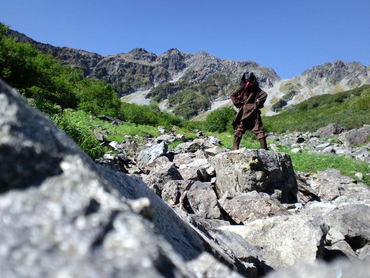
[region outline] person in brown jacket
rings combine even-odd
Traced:
[[[262,122],[260,109],[262,108],[267,97],[267,93],[260,89],[258,82],[253,72],[247,72],[242,75],[241,83],[231,96],[232,101],[239,110],[233,121],[234,133],[234,141],[232,149],[239,149],[240,143],[244,133],[248,130],[252,131],[257,137],[260,143],[262,149],[268,150],[266,141],[267,133],[264,131]]]

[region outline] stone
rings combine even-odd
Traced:
[[[309,202],[315,201],[319,201],[320,199],[317,192],[311,187],[309,183],[307,178],[302,173],[298,173],[296,174],[298,186],[298,192],[297,196],[298,200],[301,204],[305,204]]]
[[[287,154],[270,152],[265,150],[253,150],[244,148],[239,150],[221,153],[212,158],[211,162],[215,169],[217,174],[216,189],[220,197],[227,193],[230,197],[255,190],[259,192],[265,192],[272,195],[276,189],[281,190],[282,194],[282,200],[285,202],[296,202],[297,198],[297,183],[291,160]]]
[[[369,244],[365,245],[365,246],[361,248],[356,250],[357,255],[360,260],[365,260],[366,258],[369,262],[370,258],[370,244]]]
[[[162,191],[161,189],[161,197],[166,203],[172,207],[174,207],[178,205],[180,205],[181,197],[184,193],[185,191],[189,190],[190,187],[193,183],[193,181],[185,180],[171,180],[164,184]]]
[[[235,278],[240,278],[245,277],[234,271],[229,268],[223,264],[222,264],[212,256],[207,253],[202,253],[198,258],[194,260],[187,263],[187,265],[195,274],[195,278],[222,278],[226,277]],[[255,273],[247,273],[250,274],[246,277],[257,277]]]
[[[210,156],[214,156],[220,153],[228,151],[228,149],[223,147],[217,146],[213,146],[215,147],[208,148],[204,150],[205,153]]]
[[[289,214],[289,212],[282,206],[278,200],[274,199],[269,195],[265,193],[260,193],[256,191],[251,191],[253,192],[243,193],[237,196],[230,198],[224,198],[219,201],[222,208],[230,217],[237,224],[246,223],[253,220],[263,218],[267,218],[274,215],[280,215]]]
[[[235,225],[222,227],[218,229],[235,233],[243,237],[250,244],[261,249],[261,257],[267,264],[275,269],[291,267],[298,263],[307,262],[311,263],[315,261],[318,249],[323,233],[320,227],[308,220],[299,216],[277,216],[264,219],[259,219],[242,225]]]
[[[291,149],[292,154],[293,153],[297,153],[301,152],[301,148],[297,147],[299,148],[295,148]]]
[[[190,188],[187,193],[187,199],[192,211],[197,215],[204,218],[217,219],[221,217],[221,212],[217,201],[217,197],[213,189],[212,183],[200,182],[195,182]]]
[[[184,179],[205,181],[210,180],[211,176],[208,176],[207,171],[206,169],[211,167],[211,165],[208,161],[207,159],[194,159],[191,163],[187,164],[184,164],[180,165],[179,170]]]
[[[342,134],[340,137],[344,142],[347,145],[354,145],[362,143],[365,143],[369,141],[370,133],[370,125],[365,125],[361,128],[357,129],[353,129]]]
[[[317,130],[317,131],[313,133],[313,136],[326,137],[331,136],[342,133],[345,129],[343,127],[336,123],[332,123],[328,125]]]
[[[329,147],[331,147],[331,143],[323,143],[318,145],[315,147],[316,152],[317,151],[322,151],[328,148]]]
[[[359,173],[355,173],[355,177],[359,179],[359,180],[363,180],[364,177],[362,173],[358,172]]]
[[[106,116],[102,115],[104,116],[98,116],[99,119],[101,119],[105,121],[109,121],[111,125],[119,125],[123,123],[123,121],[117,118],[110,116]]]
[[[165,142],[161,142],[161,143],[154,145],[147,149],[142,150],[138,155],[137,158],[137,163],[138,167],[144,171],[146,170],[146,166],[152,162],[157,158],[166,154],[168,150],[168,146]]]
[[[159,143],[161,142],[170,143],[174,142],[176,139],[177,138],[173,135],[171,134],[163,134],[161,135],[156,138],[156,142]]]
[[[271,272],[266,278],[292,278],[290,277],[299,278],[325,278],[329,277],[338,278],[354,277],[359,278],[368,278],[370,271],[370,260],[364,261],[351,262],[343,260],[337,260],[331,264],[325,264],[320,261],[314,263],[298,265],[290,269],[283,270],[279,270],[275,272]]]
[[[201,149],[201,144],[195,141],[190,141],[192,142],[187,142],[179,144],[176,148],[177,151],[185,152],[189,152],[192,153],[196,152],[196,151]]]
[[[151,171],[149,175],[143,177],[143,181],[152,189],[156,192],[157,195],[161,196],[164,185],[169,181],[177,180],[181,180],[183,179],[180,173],[177,168],[176,168],[174,163],[169,162],[167,158],[165,157],[160,157],[154,161],[162,161],[162,158],[166,158],[168,162],[162,163],[158,163],[155,167],[151,168]]]
[[[345,196],[347,201],[350,199],[360,201],[360,200],[370,202],[370,190],[368,186],[364,184],[357,183],[353,178],[341,175],[340,171],[336,169],[328,169],[323,171],[319,171],[316,176],[316,178],[311,179],[311,187],[317,192],[319,197],[324,200],[330,201],[335,199],[341,196]]]

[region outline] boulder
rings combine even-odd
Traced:
[[[282,201],[287,202],[296,202],[297,198],[297,183],[291,160],[288,154],[276,153],[264,150],[253,150],[244,148],[239,150],[221,153],[212,158],[211,161],[216,171],[217,176],[216,187],[219,196],[226,194],[232,197],[237,195],[255,190],[259,192],[265,192],[271,194],[276,190],[281,190],[282,194]]]
[[[317,192],[319,197],[324,200],[330,201],[342,196],[345,198],[341,198],[348,202],[349,200],[356,201],[362,201],[370,203],[370,191],[369,187],[365,184],[357,183],[353,178],[341,175],[340,171],[336,169],[328,169],[323,171],[319,171],[316,175],[311,181],[311,187]]]
[[[298,185],[298,195],[297,193],[298,202],[302,204],[305,204],[309,202],[316,201],[320,201],[320,197],[319,197],[317,192],[310,186],[309,177],[311,175],[308,175],[304,173],[296,172],[297,181]]]
[[[149,175],[143,176],[143,181],[160,196],[165,184],[169,181],[177,180],[181,180],[183,179],[180,173],[176,167],[174,163],[169,162],[168,157],[159,157],[151,163]]]
[[[289,214],[286,208],[283,207],[279,201],[273,198],[269,195],[265,193],[261,193],[256,191],[251,191],[253,192],[243,193],[234,197],[228,197],[220,199],[220,205],[224,211],[228,214],[233,221],[238,224],[245,223],[256,219],[265,218],[275,215],[280,215]]]
[[[183,195],[185,191],[189,190],[190,187],[193,183],[193,181],[187,180],[171,180],[164,184],[162,191],[161,189],[161,197],[166,203],[172,207],[179,205],[181,206],[180,201],[181,203],[181,198]]]
[[[189,203],[191,210],[197,215],[201,217],[206,218],[217,219],[221,217],[221,212],[217,201],[217,197],[215,193],[211,184],[206,182],[195,182],[190,188],[187,193],[187,199]]]
[[[176,149],[177,152],[188,152],[192,153],[196,152],[196,151],[201,149],[201,143],[197,141],[194,140],[194,141],[182,143],[177,146]]]
[[[297,263],[306,262],[314,262],[316,258],[316,254],[320,245],[321,239],[323,235],[321,228],[307,219],[295,215],[290,216],[277,216],[266,219],[259,219],[242,225],[235,225],[222,227],[218,229],[235,233],[243,237],[250,244],[261,249],[261,257],[268,265],[274,268],[284,268],[293,266]]]
[[[203,253],[195,260],[188,262],[187,265],[195,274],[197,278],[223,278],[227,277],[234,278],[241,278],[246,277],[239,274],[217,261],[214,257],[207,253]],[[247,277],[257,277],[255,273],[251,273],[249,272]]]
[[[328,125],[319,129],[311,135],[314,135],[312,136],[326,137],[331,136],[342,133],[345,129],[343,127],[336,123],[332,123]]]
[[[205,182],[210,180],[215,174],[214,169],[202,151],[198,151],[195,153],[184,153],[175,155],[174,162],[179,169],[179,171],[185,180],[197,180]]]
[[[346,145],[354,145],[362,143],[365,143],[369,141],[370,133],[370,125],[365,125],[361,128],[357,129],[353,129],[342,134],[341,134],[340,138],[343,140]]]
[[[360,278],[368,278],[370,271],[370,261],[358,261],[353,263],[346,261],[342,260],[338,260],[331,264],[325,264],[322,262],[318,261],[313,264],[304,264],[296,266],[291,269],[285,270],[280,270],[276,272],[271,272],[266,278],[292,278],[290,277],[299,278],[326,278],[330,277],[337,278],[353,277]]]
[[[168,150],[168,145],[164,142],[160,142],[162,143],[156,144],[148,148],[141,151],[140,152],[137,157],[137,164],[140,169],[148,173],[147,169],[147,165],[151,163],[157,158],[166,154]]]

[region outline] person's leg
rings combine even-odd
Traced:
[[[260,117],[260,115],[257,116],[256,119],[254,127],[252,130],[252,132],[256,135],[258,140],[259,140],[261,149],[269,150],[266,140],[267,134],[263,128],[262,121]]]
[[[232,150],[235,150],[239,149],[241,140],[242,140],[243,135],[245,132],[243,123],[241,122],[236,128],[234,134],[234,141],[233,143]]]
[[[266,137],[263,137],[258,139],[259,140],[261,149],[269,150],[268,145],[267,147]]]

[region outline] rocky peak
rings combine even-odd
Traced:
[[[180,71],[184,69],[186,67],[185,60],[188,55],[182,52],[175,48],[172,48],[167,51],[159,56],[158,60],[163,67],[170,71]]]
[[[358,62],[346,62],[339,60],[337,60],[331,63],[327,63],[317,66],[305,71],[302,75],[307,78],[306,86],[307,85],[319,84],[321,80],[325,80],[332,85],[337,84],[345,80],[352,86],[357,86],[361,85],[362,81],[366,80],[370,81],[370,78],[367,73],[367,68],[363,65]]]
[[[152,62],[156,61],[157,57],[157,55],[153,53],[149,52],[143,48],[135,48],[126,54],[127,57],[132,59],[134,60],[143,61]]]

